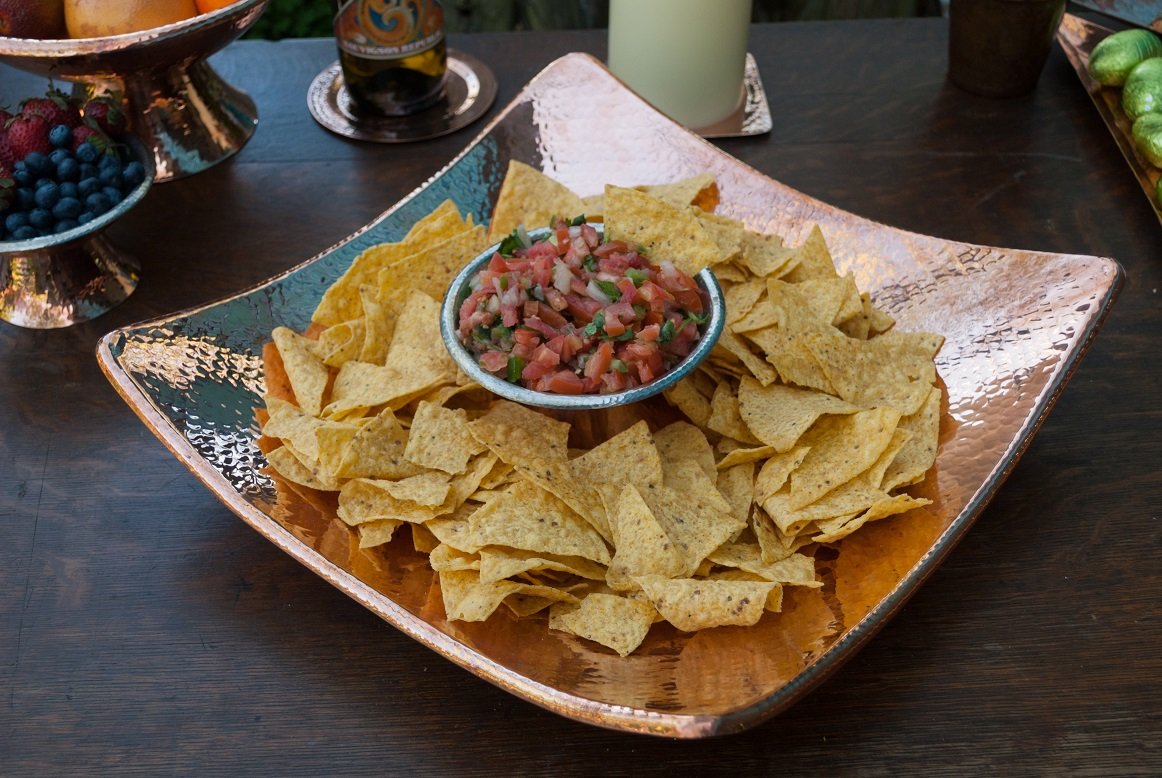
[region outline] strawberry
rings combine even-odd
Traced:
[[[6,119],[0,122],[0,165],[4,165],[10,169],[17,159],[12,151],[8,136],[7,123],[10,119]]]
[[[11,120],[8,126],[8,141],[11,152],[15,160],[24,159],[29,153],[38,152],[48,155],[53,148],[48,136],[50,126],[45,118],[38,114],[26,115],[22,114]]]
[[[63,93],[56,89],[52,89],[43,97],[25,99],[21,104],[21,113],[25,115],[38,114],[47,121],[50,128],[61,124],[71,127],[78,126],[81,122],[81,116],[75,104]]]
[[[127,132],[129,123],[127,114],[116,99],[106,96],[92,98],[87,101],[81,109],[86,122],[98,128],[111,137],[117,137]]]
[[[88,142],[95,146],[98,150],[104,152],[112,145],[110,139],[102,132],[98,129],[87,124],[82,124],[72,130],[73,142],[72,148],[75,150],[84,143]]]

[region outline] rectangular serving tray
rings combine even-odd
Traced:
[[[848,214],[768,178],[656,112],[588,55],[570,54],[548,66],[442,171],[353,236],[276,278],[213,304],[111,332],[99,342],[98,361],[111,382],[143,421],[232,511],[288,554],[406,634],[491,683],[558,714],[606,728],[694,739],[748,728],[786,708],[838,668],[895,613],[963,536],[1015,464],[1074,370],[1115,297],[1123,272],[1113,259],[971,245],[910,233]],[[532,164],[584,195],[600,192],[605,182],[626,185],[665,182],[707,171],[717,175],[724,213],[796,245],[819,223],[841,271],[853,270],[858,285],[895,316],[900,328],[940,331],[947,339],[936,366],[947,393],[936,465],[913,493],[933,500],[929,507],[873,523],[819,554],[820,590],[789,590],[783,613],[769,614],[753,628],[721,627],[689,635],[657,624],[637,653],[625,658],[592,643],[548,629],[543,617],[517,620],[500,613],[479,624],[446,620],[436,578],[404,534],[386,547],[360,550],[355,533],[336,517],[330,500],[287,489],[265,474],[254,413],[263,403],[262,349],[275,325],[304,330],[322,293],[365,247],[401,238],[411,224],[446,198],[486,223],[509,159]]]

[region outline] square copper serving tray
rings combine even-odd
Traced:
[[[443,171],[357,233],[286,273],[220,302],[112,332],[100,341],[97,357],[108,378],[149,428],[236,514],[288,554],[403,632],[482,678],[563,716],[613,729],[692,738],[743,730],[783,710],[850,658],[911,595],[968,529],[1025,449],[1103,320],[1121,280],[1121,268],[1111,259],[977,246],[909,233],[846,213],[765,177],[652,109],[589,56],[573,53],[546,67]],[[839,264],[907,329],[937,330],[948,338],[937,364],[947,394],[936,466],[914,492],[933,500],[927,508],[871,524],[818,556],[822,589],[790,591],[781,614],[769,614],[754,628],[723,627],[688,635],[658,624],[636,653],[624,659],[595,644],[549,630],[543,617],[518,621],[500,613],[483,623],[447,622],[436,579],[405,533],[386,547],[360,551],[354,533],[335,517],[332,501],[288,490],[264,474],[254,415],[263,395],[262,347],[277,324],[304,330],[322,292],[369,245],[400,238],[412,223],[448,197],[479,221],[487,221],[509,159],[533,164],[586,196],[607,184],[659,183],[711,170],[722,189],[721,211],[797,245],[818,222]]]

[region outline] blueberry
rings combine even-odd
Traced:
[[[78,184],[72,181],[65,181],[59,184],[59,189],[61,197],[70,197],[80,199],[79,189]]]
[[[60,198],[59,186],[55,182],[50,181],[40,184],[35,191],[35,199],[36,205],[46,209],[51,209],[57,202]]]
[[[12,231],[12,235],[13,239],[20,241],[30,240],[39,237],[39,231],[28,225],[24,225],[15,230]]]
[[[80,179],[92,178],[97,179],[99,176],[99,170],[96,164],[82,161],[79,168],[79,175]]]
[[[80,169],[79,163],[74,159],[70,157],[61,161],[57,165],[57,177],[58,181],[76,181],[79,179]]]
[[[97,217],[92,211],[83,211],[77,218],[77,222],[82,225],[88,223]]]
[[[50,173],[58,167],[63,160],[74,158],[71,150],[64,148],[55,148],[48,156]]]
[[[54,225],[53,232],[58,234],[76,228],[81,224],[75,219],[61,219]]]
[[[14,233],[20,228],[28,225],[28,215],[23,212],[14,212],[8,214],[5,220],[5,226],[9,232]]]
[[[111,167],[101,169],[100,174],[100,180],[107,187],[114,187],[120,190],[124,185],[124,177],[120,168],[112,168]]]
[[[28,217],[28,221],[31,226],[39,230],[46,230],[51,229],[56,220],[51,212],[45,208],[36,208],[29,213]]]
[[[106,153],[99,158],[98,167],[101,171],[108,169],[115,169],[119,172],[122,168],[122,164],[118,156],[113,153]]]
[[[97,162],[101,154],[96,145],[88,141],[85,141],[77,147],[74,153],[75,157],[82,163],[92,164]]]
[[[111,207],[119,203],[124,199],[124,195],[119,188],[111,186],[105,186],[102,191],[108,199]]]
[[[63,219],[75,220],[83,210],[82,202],[76,198],[68,197],[62,197],[52,209],[52,215],[58,220],[65,220]]]
[[[87,196],[84,202],[85,208],[95,216],[103,214],[111,208],[112,204],[106,194],[102,192],[97,192]]]
[[[56,148],[64,148],[71,145],[72,141],[72,132],[71,128],[63,124],[53,126],[49,133],[49,140]]]
[[[28,211],[35,207],[35,195],[33,189],[27,186],[19,186],[15,191],[15,196],[13,203],[15,209],[23,211]]]
[[[14,163],[12,171],[13,179],[18,186],[30,186],[35,179],[35,175],[29,169],[25,160]]]
[[[24,162],[28,170],[34,178],[39,177],[49,172],[48,157],[40,152],[31,152],[25,157]]]
[[[145,170],[144,166],[141,162],[134,160],[127,164],[124,169],[123,174],[124,179],[127,185],[134,188],[145,180]]]
[[[78,192],[82,198],[86,197],[91,194],[101,191],[101,183],[97,177],[93,176],[81,179],[77,186]]]

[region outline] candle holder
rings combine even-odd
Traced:
[[[249,140],[257,125],[257,109],[251,97],[221,79],[205,59],[248,31],[265,9],[270,0],[242,0],[232,5],[176,23],[139,32],[105,37],[64,40],[43,40],[0,37],[0,61],[26,71],[74,83],[74,91],[88,95],[112,93],[122,95],[134,134],[152,151],[156,181],[167,181],[198,173],[232,156]]]

